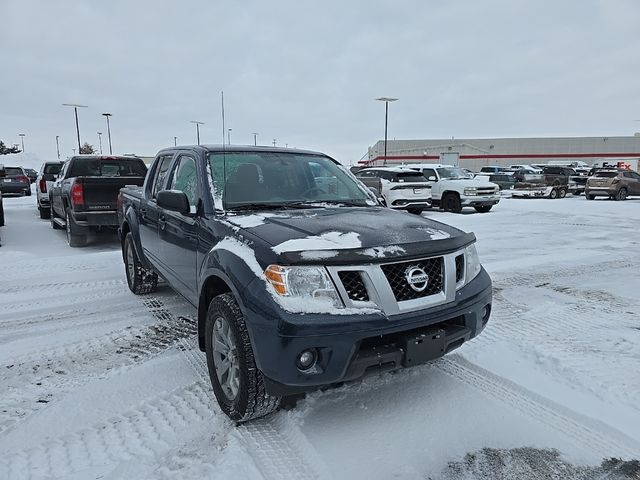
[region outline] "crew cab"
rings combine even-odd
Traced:
[[[474,235],[426,218],[380,206],[372,192],[343,166],[320,152],[262,147],[224,147],[206,146],[171,147],[158,153],[141,188],[123,187],[119,197],[120,236],[128,286],[135,295],[154,291],[160,276],[197,309],[199,347],[205,352],[213,390],[222,410],[235,421],[245,421],[274,412],[283,397],[358,378],[370,373],[413,366],[442,356],[482,332],[489,318],[492,304],[491,279],[478,261]]]
[[[478,175],[472,178],[459,168],[450,165],[428,164],[411,164],[409,167],[422,173],[427,180],[432,183],[431,191],[432,199],[432,205],[454,213],[460,213],[464,207],[473,207],[477,212],[486,213],[500,201],[500,189],[498,185],[489,181],[485,175]]]
[[[66,229],[67,242],[72,248],[86,245],[90,232],[106,228],[116,229],[118,225],[116,206],[119,190],[126,185],[142,185],[148,168],[140,158],[129,156],[108,156],[81,155],[71,157],[63,166],[57,178],[49,188],[50,218],[52,229]]]
[[[356,177],[369,187],[377,189],[384,199],[389,208],[400,209],[416,214],[421,214],[424,209],[431,206],[431,186],[423,176],[414,170],[401,167],[376,167],[361,170],[357,172]]]

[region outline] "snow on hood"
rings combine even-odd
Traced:
[[[368,256],[375,258],[384,258],[388,256],[396,255],[406,253],[405,249],[397,245],[389,245],[391,246],[374,247],[366,249],[359,253],[363,255]]]
[[[291,313],[299,313],[303,314],[320,313],[339,315],[369,314],[379,312],[379,309],[370,307],[362,308],[339,308],[334,306],[330,300],[321,298],[284,297],[278,294],[273,287],[267,280],[263,270],[256,258],[254,250],[251,246],[232,237],[226,237],[213,247],[211,251],[224,250],[229,251],[243,260],[251,270],[265,285],[267,290],[276,302],[285,310]]]
[[[346,232],[330,231],[317,236],[314,235],[303,238],[288,240],[273,247],[273,251],[278,254],[290,251],[315,251],[358,248],[362,246],[358,233],[352,232]]]

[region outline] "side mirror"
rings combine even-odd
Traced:
[[[434,176],[429,176],[428,179],[430,181],[436,182],[437,180],[438,179]]]
[[[380,197],[380,193],[378,189],[379,188],[373,187],[368,187],[371,192],[373,193],[376,198],[378,198]]]
[[[167,210],[174,211],[182,214],[186,214],[190,213],[190,207],[188,198],[184,192],[177,190],[163,190],[158,192],[156,198],[158,206]]]

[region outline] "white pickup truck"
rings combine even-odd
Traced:
[[[492,207],[500,201],[499,185],[488,181],[486,177],[480,176],[472,177],[461,169],[450,165],[432,164],[411,164],[407,167],[421,172],[431,185],[432,206],[456,213],[460,213],[464,207],[473,207],[477,212],[484,213],[490,211]]]

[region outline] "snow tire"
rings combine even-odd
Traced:
[[[223,412],[233,420],[240,423],[266,416],[278,409],[281,398],[267,394],[263,373],[257,368],[248,331],[243,314],[232,293],[225,293],[213,298],[208,307],[205,329],[205,348],[209,373],[215,396]],[[214,325],[220,317],[227,323],[234,338],[236,349],[235,353],[239,366],[239,385],[237,393],[233,399],[229,399],[220,383],[214,362],[213,345],[213,335]]]
[[[128,287],[135,295],[141,295],[151,293],[157,289],[158,279],[158,274],[144,268],[139,260],[134,247],[132,234],[129,232],[126,236],[123,245],[123,258],[125,265],[125,270]]]

